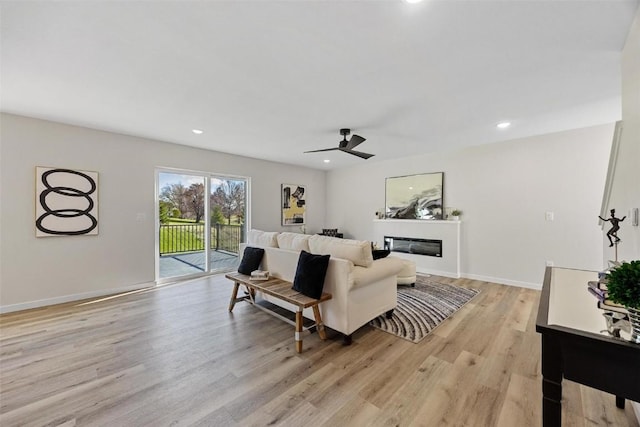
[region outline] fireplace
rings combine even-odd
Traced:
[[[432,220],[384,219],[373,219],[373,234],[378,244],[382,247],[386,246],[391,250],[396,250],[403,245],[403,241],[395,239],[405,239],[409,237],[416,241],[412,249],[407,243],[403,252],[392,252],[396,257],[410,260],[415,262],[417,271],[437,275],[457,278],[461,277],[461,258],[460,253],[461,231],[462,221]],[[437,247],[432,256],[411,253],[411,248],[415,253],[418,248],[417,243],[425,244],[436,239]]]
[[[398,252],[437,257],[442,257],[442,240],[438,240],[389,236],[384,236],[384,249],[394,252]]]

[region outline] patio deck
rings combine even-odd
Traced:
[[[164,255],[160,257],[160,266],[159,278],[165,278],[174,277],[201,273],[205,271],[205,256],[204,251],[195,251],[197,252],[180,253],[168,255]],[[219,272],[236,270],[239,262],[237,254],[224,251],[211,251],[210,270]]]

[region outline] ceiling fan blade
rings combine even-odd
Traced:
[[[337,148],[320,149],[318,150],[306,151],[303,153],[308,153],[321,152],[330,151],[339,150],[339,148],[335,147]]]
[[[366,139],[358,135],[354,134],[351,138],[346,146],[347,149],[352,149],[354,148],[366,140]]]
[[[374,154],[371,154],[357,151],[346,149],[340,149],[340,151],[354,155],[360,157],[364,159],[369,159],[369,158],[374,156]]]

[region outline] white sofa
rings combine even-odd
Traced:
[[[249,230],[246,243],[241,244],[240,254],[244,254],[244,248],[248,246],[265,248],[261,269],[269,271],[272,276],[293,282],[301,249],[316,254],[331,254],[325,280],[323,291],[332,294],[332,299],[319,304],[323,322],[326,326],[344,334],[348,343],[352,333],[379,315],[392,311],[397,306],[397,274],[403,269],[403,263],[399,258],[389,257],[373,261],[370,242],[285,232],[266,232],[258,230]],[[281,300],[264,296],[271,302],[292,311],[297,308]],[[309,308],[302,315],[313,320],[313,312]]]

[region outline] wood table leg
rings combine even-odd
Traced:
[[[238,291],[239,287],[240,284],[238,282],[234,282],[234,286],[232,292],[231,298],[229,306],[229,312],[233,312],[232,311],[235,305]]]
[[[562,356],[560,348],[556,339],[552,337],[542,334],[542,364],[541,368],[543,377],[542,390],[543,388],[543,400],[542,404],[543,414],[543,427],[561,427],[562,407],[561,403],[562,397]]]
[[[319,309],[318,305],[314,305],[313,307],[313,311],[317,329],[319,337],[323,340],[326,340],[326,334]]]
[[[295,334],[296,348],[297,353],[301,353],[302,351],[303,344],[302,339],[303,321],[302,316],[302,310],[299,308],[296,312],[296,330]]]
[[[248,285],[245,285],[246,289],[246,293],[248,297],[251,304],[255,304],[255,297],[256,293],[254,288]]]

